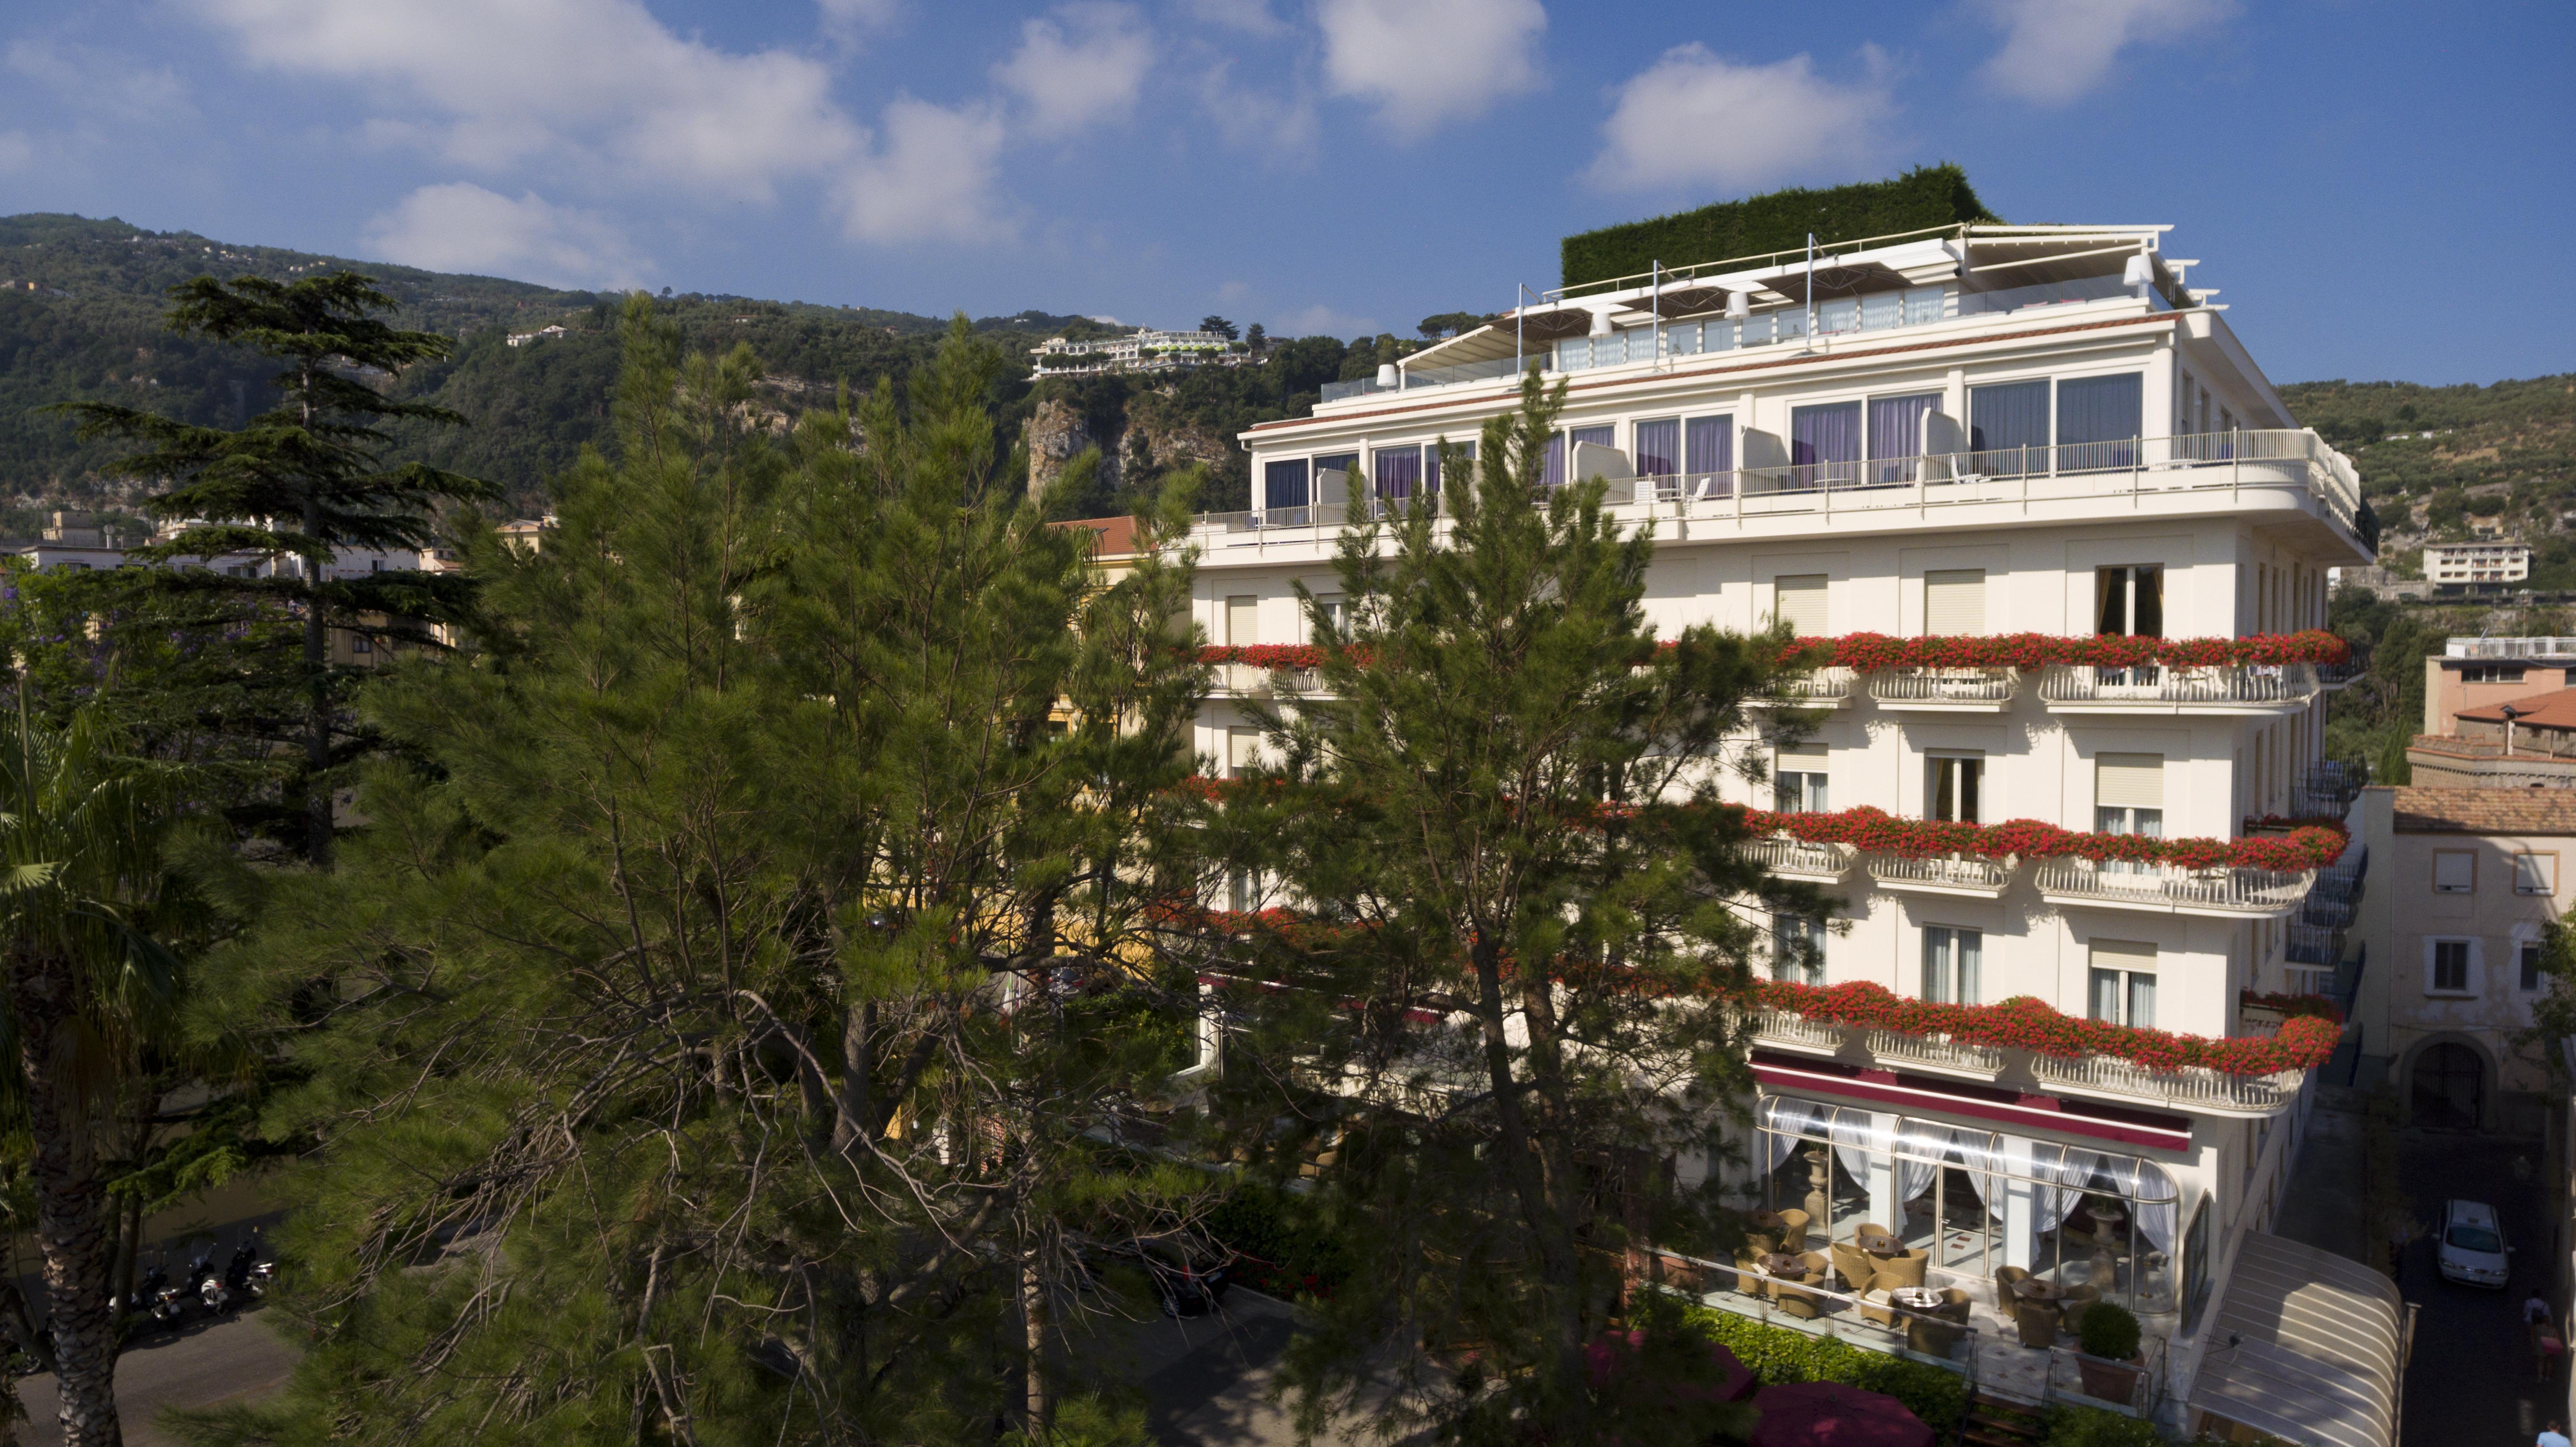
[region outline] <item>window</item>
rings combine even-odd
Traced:
[[[1376,449],[1372,455],[1374,467],[1374,495],[1381,500],[1398,501],[1410,499],[1418,490],[1422,474],[1422,449],[1418,446]]]
[[[2514,872],[2514,892],[2523,895],[2548,896],[2554,894],[2555,854],[2519,853],[2513,856]]]
[[[2519,665],[2469,665],[2460,669],[2460,681],[2464,684],[2487,684],[2496,683],[2519,684],[2524,680],[2525,668]]]
[[[1776,751],[1774,771],[1774,809],[1782,813],[1825,812],[1829,810],[1827,779],[1827,750],[1821,744],[1809,744],[1794,749],[1784,748]]]
[[[2470,969],[2473,941],[2458,939],[2430,941],[2431,961],[2429,991],[2439,993],[2467,993],[2470,988]]]
[[[1664,418],[1637,422],[1634,426],[1634,469],[1640,477],[1668,477],[1682,472],[1681,424],[1678,419]]]
[[[1242,778],[1246,771],[1257,765],[1260,747],[1260,729],[1247,727],[1236,727],[1227,729],[1226,744],[1226,777],[1231,778]]]
[[[1567,450],[1563,433],[1554,433],[1549,437],[1542,458],[1542,486],[1549,488],[1563,486],[1566,476],[1565,469]]]
[[[2050,411],[2049,383],[2041,380],[1970,388],[1970,449],[1977,454],[1969,471],[2006,475],[2046,470]]]
[[[1348,504],[1352,496],[1350,478],[1360,472],[1360,458],[1357,453],[1318,456],[1312,459],[1312,503],[1328,505]]]
[[[1941,393],[1927,393],[1871,399],[1868,405],[1868,456],[1873,462],[1868,479],[1875,483],[1911,482],[1917,470],[1910,460],[1923,454],[1924,417],[1940,408]]]
[[[2058,465],[2061,470],[2132,467],[2138,460],[2136,441],[2142,434],[2142,375],[2126,374],[2116,376],[2061,380],[2057,385],[2056,439],[2059,447]]]
[[[1854,480],[1861,455],[1862,403],[1856,402],[1792,408],[1790,443],[1792,465],[1802,470],[1795,474],[1801,486],[1813,486],[1820,482],[1846,484]]]
[[[1444,448],[1456,453],[1458,462],[1471,464],[1477,456],[1477,443],[1473,439],[1460,443],[1453,443],[1444,438],[1423,448],[1423,490],[1425,494],[1437,494],[1442,482],[1442,457]],[[1469,475],[1472,482],[1472,468]]]
[[[2096,630],[2099,635],[2120,636],[2162,637],[2162,569],[2158,565],[2134,565],[2096,568]]]
[[[1934,755],[1927,758],[1926,818],[1945,821],[1980,822],[1980,795],[1983,767],[1982,755]]]
[[[1982,635],[1985,631],[1985,606],[1986,578],[1984,569],[1926,570],[1924,583],[1925,591],[1924,634],[1935,637]]]
[[[2459,850],[2440,850],[2434,852],[2434,893],[2473,893],[2475,888],[2475,855],[2473,851]]]
[[[368,636],[362,634],[353,636],[352,644],[353,652],[357,654],[370,654],[374,651],[372,641]]]
[[[1819,984],[1823,982],[1826,929],[1823,919],[1780,914],[1774,918],[1772,974],[1774,979]]]
[[[2096,831],[2111,834],[2132,834],[2153,838],[2161,837],[2163,755],[2105,753],[2096,758]]]
[[[1227,645],[1239,647],[1258,643],[1258,597],[1250,595],[1227,596],[1224,606],[1225,641]]]
[[[2539,940],[2525,940],[2518,945],[2518,959],[2519,971],[2518,988],[2525,993],[2536,992],[2543,988],[2543,973],[2542,969],[2543,947]]]
[[[1979,975],[1983,936],[1978,930],[1931,926],[1924,929],[1921,999],[1935,1003],[1974,1004],[1979,1002]]]
[[[2090,1017],[2138,1028],[2152,1028],[2155,1022],[2156,965],[2157,949],[2152,943],[2094,939],[2089,945]]]
[[[1255,893],[1250,872],[1237,870],[1230,873],[1228,880],[1228,909],[1237,914],[1251,913],[1256,907]]]
[[[1775,600],[1774,619],[1789,625],[1794,635],[1801,637],[1825,637],[1829,631],[1827,574],[1781,575],[1774,580]]]
[[[1733,439],[1730,415],[1688,418],[1685,423],[1685,471],[1695,475],[1734,471]]]
[[[1315,606],[1330,623],[1335,634],[1347,636],[1350,625],[1348,606],[1341,594],[1316,594],[1313,599]]]

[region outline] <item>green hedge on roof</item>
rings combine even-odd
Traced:
[[[1648,271],[1651,265],[1685,266],[1802,247],[1811,230],[1822,244],[1960,223],[2000,221],[1978,200],[1961,166],[1944,164],[1917,168],[1895,179],[1816,190],[1788,189],[1565,237],[1561,242],[1562,282],[1567,288]]]

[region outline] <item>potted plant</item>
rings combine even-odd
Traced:
[[[2140,1352],[2141,1330],[2136,1316],[2126,1308],[2112,1302],[2102,1301],[2090,1305],[2083,1314],[2079,1334],[2081,1355],[2077,1361],[2085,1394],[2098,1400],[2125,1405],[2132,1401],[2143,1362]]]

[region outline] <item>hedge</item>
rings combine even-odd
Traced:
[[[1893,1397],[1946,1441],[1964,1419],[1968,1400],[1967,1382],[1959,1373],[1784,1328],[1769,1326],[1743,1316],[1699,1306],[1684,1313],[1694,1329],[1727,1348],[1766,1385],[1820,1380],[1841,1383]]]
[[[1791,188],[1660,217],[1567,236],[1561,240],[1562,282],[1567,288],[1645,272],[1658,260],[1666,266],[1694,265],[1802,247],[1812,231],[1821,245],[1966,222],[1999,222],[1979,200],[1960,166],[1945,164],[1917,168],[1891,180],[1822,189]]]
[[[2044,1416],[2046,1434],[2040,1447],[2163,1447],[2168,1438],[2150,1421],[2097,1408],[2069,1404],[2049,1408]]]

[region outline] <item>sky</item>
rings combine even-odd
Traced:
[[[0,8],[0,212],[65,211],[246,242],[582,287],[637,286],[984,316],[1036,309],[1178,328],[1212,312],[1283,335],[1409,333],[1426,314],[1508,307],[1518,284],[1554,285],[1561,235],[1773,188],[1877,179],[1929,161],[1960,162],[1990,209],[2010,220],[2173,224],[2167,239],[2274,380],[2395,379],[2447,384],[2576,370],[2576,3],[2413,4],[2339,0],[1943,0],[1827,6],[1478,0],[13,0]]]

